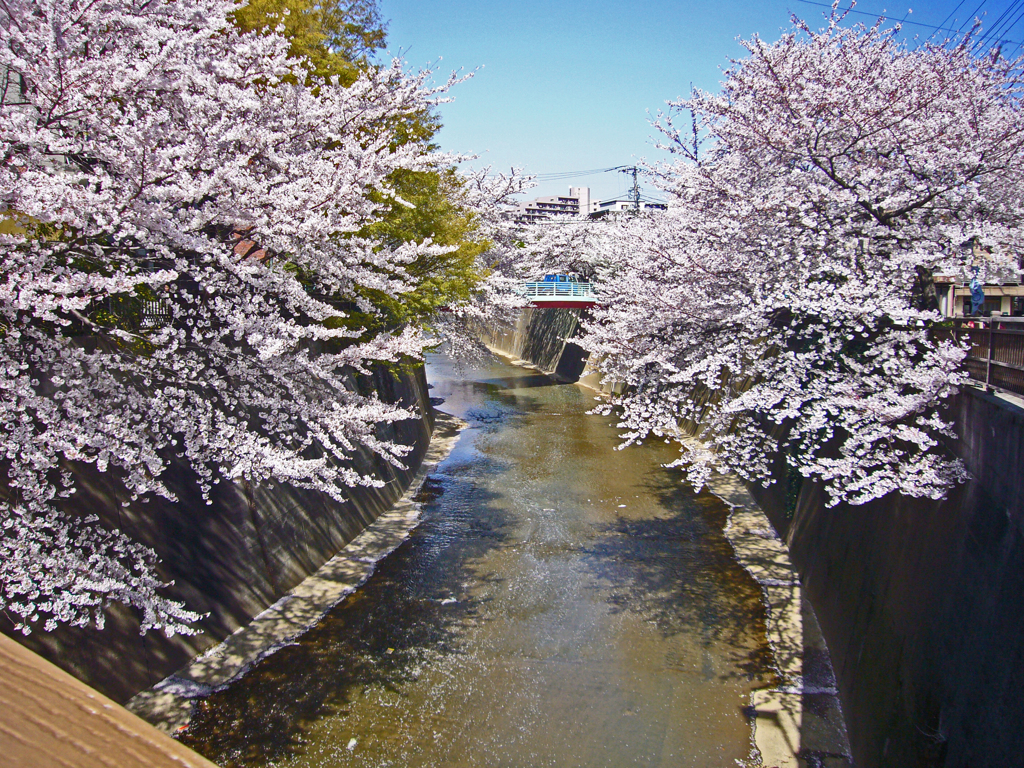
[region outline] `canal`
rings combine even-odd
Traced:
[[[760,588],[738,563],[723,533],[728,510],[714,495],[693,493],[681,484],[678,472],[662,468],[677,452],[661,442],[617,451],[617,432],[607,418],[589,415],[595,393],[575,385],[562,385],[536,372],[495,361],[460,370],[444,357],[428,360],[428,376],[441,408],[469,422],[454,449],[423,487],[421,524],[404,544],[381,563],[372,578],[300,639],[258,663],[244,678],[200,703],[182,741],[223,766],[656,766],[733,767],[751,758],[750,692],[774,684]]]

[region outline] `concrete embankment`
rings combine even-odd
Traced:
[[[786,545],[775,532],[765,514],[738,477],[715,474],[708,481],[709,490],[728,504],[731,511],[725,533],[739,561],[761,588],[765,605],[767,636],[781,684],[753,692],[749,711],[754,719],[754,739],[764,767],[777,768],[848,768],[853,765],[846,727],[828,647]]]
[[[165,593],[208,615],[200,623],[201,635],[169,638],[156,631],[140,636],[136,612],[117,605],[108,609],[105,629],[63,627],[51,633],[37,631],[26,637],[12,631],[11,625],[0,620],[0,630],[112,699],[122,703],[182,668],[191,660],[235,633],[314,573],[401,498],[414,479],[428,449],[433,423],[423,365],[412,365],[399,370],[380,368],[356,382],[361,392],[376,392],[383,400],[417,408],[425,416],[382,427],[380,436],[414,447],[404,461],[408,469],[396,469],[368,451],[358,451],[350,464],[358,471],[387,481],[383,488],[352,487],[342,504],[323,494],[279,484],[256,487],[226,483],[215,486],[209,506],[202,499],[196,477],[184,461],[172,459],[164,478],[180,501],[152,500],[148,503],[129,502],[116,474],[97,473],[92,466],[73,467],[81,490],[66,504],[69,515],[97,514],[105,526],[118,528],[155,550],[161,558],[160,576],[175,583]]]
[[[605,383],[597,366],[598,361],[574,341],[581,331],[581,325],[587,318],[587,310],[561,308],[555,309],[539,309],[530,308],[522,310],[515,325],[494,324],[481,326],[478,330],[481,338],[490,349],[514,360],[526,362],[562,382],[577,382],[602,393],[620,393],[624,386],[619,382]]]
[[[522,311],[515,326],[494,325],[481,327],[479,331],[482,339],[488,346],[512,358],[528,361],[560,382],[577,382],[583,374],[589,354],[572,341],[579,331],[584,311],[575,309],[535,309],[529,308]]]
[[[1013,402],[970,388],[951,400],[948,413],[960,438],[950,443],[974,478],[939,501],[891,495],[865,505],[825,507],[827,500],[819,485],[805,481],[787,515],[785,469],[779,461],[777,486],[753,491],[787,541],[830,648],[857,766],[873,766],[1018,766],[1024,754],[1024,697],[1024,548],[1024,410]]]
[[[403,496],[314,573],[243,627],[215,646],[154,686],[137,694],[127,703],[126,707],[166,733],[175,733],[189,724],[195,701],[223,688],[248,671],[252,665],[294,640],[317,624],[329,611],[360,586],[372,575],[378,563],[402,544],[419,522],[420,506],[417,499],[427,477],[451,451],[465,423],[452,416],[438,412],[430,445],[417,473]]]
[[[749,489],[786,544],[831,655],[854,761],[861,768],[919,766],[998,766],[1020,764],[1024,748],[1024,699],[1018,694],[1024,687],[1024,578],[1024,408],[1011,401],[969,387],[949,402],[947,415],[959,437],[948,445],[961,458],[974,478],[939,501],[891,495],[866,505],[829,507],[820,486],[788,477],[783,456],[777,458],[772,487]],[[556,355],[534,359],[527,339],[555,337],[540,349],[558,350],[556,328],[567,327],[567,320],[532,312],[513,330],[492,329],[485,339],[494,347],[550,371],[562,364]]]

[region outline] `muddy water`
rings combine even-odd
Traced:
[[[772,683],[759,589],[736,561],[722,533],[727,511],[715,497],[687,492],[674,472],[660,468],[674,453],[662,444],[616,450],[616,430],[602,417],[587,415],[594,393],[574,385],[559,385],[536,373],[497,362],[461,372],[438,356],[427,370],[442,408],[470,422],[453,452],[426,484],[422,523],[407,542],[381,564],[372,579],[298,642],[264,660],[239,682],[204,701],[182,741],[223,765],[256,766],[733,766],[751,754],[751,723],[745,712],[751,690]]]

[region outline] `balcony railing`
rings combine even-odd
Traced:
[[[144,300],[142,309],[141,320],[141,326],[144,328],[157,328],[169,325],[172,320],[172,313],[170,304],[166,301],[162,300]]]

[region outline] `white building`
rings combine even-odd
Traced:
[[[612,212],[631,211],[636,210],[636,204],[633,200],[627,199],[614,199],[599,202],[595,204],[593,209],[590,215],[599,214],[604,215]],[[640,200],[639,207],[640,211],[659,210],[667,210],[667,205],[663,203],[648,202]]]
[[[568,196],[546,197],[541,197],[519,204],[515,220],[526,223],[531,223],[565,217],[579,218],[587,216],[594,211],[589,187],[570,187]]]
[[[589,187],[571,187],[567,196],[541,197],[519,204],[515,220],[522,223],[532,223],[552,220],[564,217],[581,218],[597,215],[606,215],[613,212],[634,210],[634,201],[627,199],[615,199],[603,201],[592,200]],[[640,210],[665,210],[667,206],[661,203],[640,202]]]

